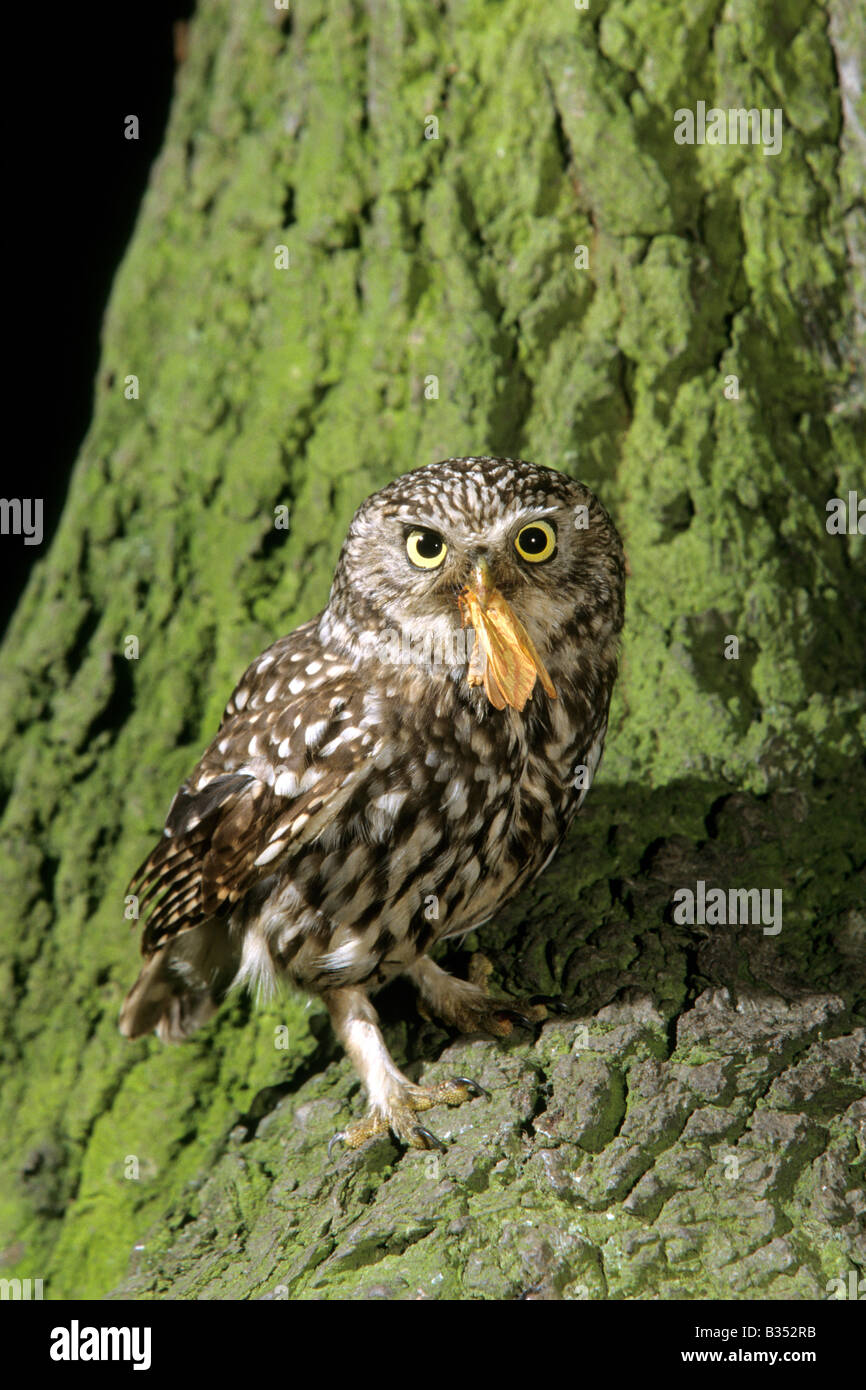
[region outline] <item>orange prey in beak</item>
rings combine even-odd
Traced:
[[[488,698],[495,708],[502,709],[509,705],[521,712],[533,690],[537,676],[548,696],[556,699],[556,692],[546,669],[527,631],[498,589],[494,587],[486,559],[480,558],[474,566],[471,583],[457,597],[464,626],[471,625],[475,632],[475,641],[468,671],[469,686],[483,685]]]

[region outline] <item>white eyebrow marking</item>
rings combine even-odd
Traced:
[[[529,507],[519,514],[519,519],[530,518],[539,518],[562,510],[562,504],[555,504],[544,508],[535,508]]]
[[[444,535],[443,530],[443,520],[428,520],[424,519],[414,512],[413,513],[399,516],[398,519],[402,527],[408,526],[414,529],[425,529],[434,531],[438,535]]]

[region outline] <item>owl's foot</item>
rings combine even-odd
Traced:
[[[439,1104],[457,1105],[474,1096],[488,1094],[476,1082],[460,1077],[431,1086],[419,1086],[410,1081],[397,1067],[390,1056],[379,1028],[376,1012],[363,990],[357,987],[345,986],[323,992],[323,997],[337,1032],[366,1088],[371,1104],[369,1114],[333,1137],[328,1147],[329,1157],[337,1141],[355,1149],[377,1135],[390,1131],[407,1146],[421,1149],[444,1148],[443,1142],[417,1122],[416,1115]]]
[[[464,1033],[482,1032],[501,1037],[509,1037],[515,1025],[532,1030],[549,1015],[546,1006],[538,1002],[502,1000],[486,994],[486,981],[493,968],[484,956],[475,955],[470,964],[470,980],[462,981],[450,975],[427,957],[422,957],[407,972],[418,987],[423,1002],[435,1016]]]
[[[328,1155],[330,1159],[335,1145],[341,1142],[351,1149],[358,1148],[369,1140],[389,1131],[400,1141],[410,1147],[424,1150],[437,1149],[445,1152],[446,1146],[442,1140],[416,1121],[416,1114],[440,1104],[457,1105],[480,1094],[489,1099],[489,1093],[477,1083],[467,1078],[458,1077],[432,1086],[417,1086],[407,1082],[394,1097],[383,1105],[375,1105],[366,1116],[333,1136],[328,1145]]]

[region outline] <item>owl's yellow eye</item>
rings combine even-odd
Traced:
[[[414,566],[424,569],[434,569],[441,565],[447,553],[447,546],[443,539],[434,531],[423,529],[413,529],[406,538],[406,548],[408,557]]]
[[[544,520],[538,520],[522,528],[514,542],[517,552],[523,559],[532,563],[537,563],[548,559],[553,553],[556,546],[556,534],[552,526]]]

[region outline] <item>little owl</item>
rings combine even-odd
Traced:
[[[370,996],[398,974],[409,976],[428,1011],[461,1031],[505,1035],[529,1010],[489,997],[481,985],[452,978],[427,953],[438,941],[476,929],[541,872],[562,842],[601,758],[624,612],[625,565],[620,539],[607,513],[588,488],[548,468],[506,457],[451,458],[401,476],[360,505],[348,530],[325,611],[275,642],[248,668],[228,703],[219,732],[171,803],[163,835],[130,885],[149,915],[141,942],[146,964],[122,1006],[120,1030],[132,1039],[154,1029],[163,1041],[180,1041],[210,1017],[233,985],[245,984],[267,995],[281,979],[321,997],[369,1095],[369,1113],[337,1136],[353,1148],[389,1128],[403,1143],[423,1148],[441,1143],[416,1118],[435,1103],[458,1104],[481,1090],[465,1077],[422,1088],[402,1074],[387,1051]]]

